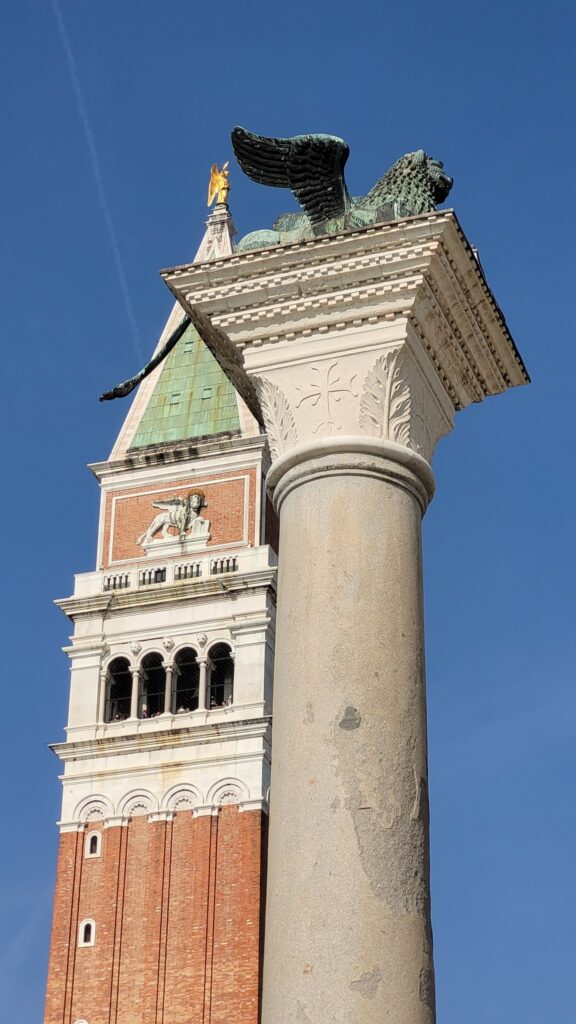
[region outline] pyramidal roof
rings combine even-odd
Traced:
[[[157,384],[140,421],[130,447],[134,449],[170,441],[175,441],[240,430],[240,422],[235,389],[191,324],[166,360]]]
[[[191,324],[167,358],[140,386],[110,457],[113,461],[123,457],[130,451],[164,443],[203,438],[225,433],[241,433],[253,436],[260,432],[255,420],[214,357]],[[235,229],[227,204],[218,204],[210,214],[206,223],[206,230],[194,262],[202,262],[232,254]],[[158,342],[158,351],[185,316],[183,309],[176,303]]]

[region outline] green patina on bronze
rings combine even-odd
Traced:
[[[286,244],[314,237],[432,211],[447,198],[453,182],[444,172],[442,163],[429,156],[422,150],[407,154],[397,161],[365,196],[350,197],[344,177],[344,169],[349,153],[348,145],[338,137],[319,134],[303,135],[284,139],[259,136],[237,126],[232,133],[232,144],[241,169],[253,180],[262,184],[290,189],[304,212],[284,214],[274,223],[273,228],[251,232],[238,243],[237,250],[242,251],[281,243]]]
[[[167,358],[163,369],[130,447],[135,448],[207,436],[240,430],[236,392],[216,360],[190,324]]]

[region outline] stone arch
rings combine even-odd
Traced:
[[[133,685],[134,665],[130,658],[124,654],[116,654],[107,660],[103,678],[104,694],[104,703],[103,710],[105,723],[129,719],[131,711],[131,700]]]
[[[179,640],[171,650],[170,653],[170,661],[172,663],[176,655],[183,650],[190,649],[193,651],[196,657],[202,656],[198,643],[186,638],[184,638]]]
[[[133,790],[128,793],[120,800],[117,810],[117,814],[128,817],[149,814],[158,809],[158,802],[155,796],[151,792],[144,790]]]
[[[165,659],[165,652],[162,651],[158,642],[150,643],[150,646],[143,646],[142,650],[137,655],[134,660],[134,667],[139,668],[141,667],[143,659],[152,654],[156,654]]]
[[[209,653],[212,648],[220,644],[225,644],[230,648],[233,655],[235,654],[235,646],[231,638],[230,632],[228,631],[221,634],[215,633],[209,636],[204,648],[205,653],[209,656]]]
[[[208,709],[227,706],[233,704],[234,694],[234,672],[235,650],[230,640],[223,641],[215,640],[209,644],[207,652],[208,659],[207,694],[207,705]]]
[[[182,643],[173,651],[172,660],[172,712],[176,714],[187,713],[198,709],[200,684],[200,668],[196,646],[190,643]]]
[[[167,682],[166,670],[163,653],[151,647],[142,653],[138,665],[138,717],[143,719],[156,717],[163,713],[165,704],[165,694]]]
[[[219,781],[210,788],[207,797],[207,805],[211,805],[222,806],[226,804],[236,804],[248,799],[250,795],[249,790],[245,783],[235,778],[226,778]]]
[[[77,805],[74,812],[74,820],[82,822],[99,821],[114,814],[114,809],[110,800],[103,795],[97,794],[82,799]]]
[[[123,649],[110,650],[102,659],[101,664],[101,670],[106,673],[111,663],[118,658],[124,658],[129,664],[131,670],[137,667],[137,659],[135,658],[128,652]]]
[[[177,811],[192,810],[196,807],[203,805],[203,797],[199,790],[195,787],[189,784],[179,784],[170,788],[164,795],[161,802],[161,810]]]

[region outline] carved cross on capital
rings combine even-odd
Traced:
[[[328,437],[361,436],[390,440],[407,447],[430,460],[437,441],[451,429],[453,409],[443,393],[428,380],[410,349],[405,336],[395,343],[378,346],[372,337],[370,346],[362,350],[339,353],[339,358],[330,357],[299,365],[290,370],[283,366],[266,376],[254,377],[273,458],[277,458],[300,444]]]

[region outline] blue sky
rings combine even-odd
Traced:
[[[57,762],[45,745],[63,737],[69,672],[60,647],[67,642],[68,624],[51,600],[71,593],[73,573],[94,568],[98,488],[84,464],[107,456],[127,407],[97,404],[99,392],[132,373],[151,350],[172,303],[157,270],[192,258],[202,235],[208,167],[231,156],[228,131],[238,122],[259,133],[286,135],[315,130],[342,135],[352,147],[346,176],[353,194],[364,193],[400,154],[420,147],[442,159],[456,182],[450,199],[471,242],[478,246],[485,270],[534,382],[458,415],[454,433],[440,444],[435,460],[438,490],[424,525],[434,912],[439,1024],[539,1024],[573,1019],[574,923],[574,630],[573,626],[574,376],[573,223],[575,146],[573,129],[576,16],[572,4],[556,2],[412,3],[236,2],[211,6],[184,0],[3,0],[0,4],[0,98],[2,121],[0,265],[3,292],[4,652],[3,815],[6,839],[0,846],[0,999],[7,1019],[30,1024],[41,1020],[60,800]],[[265,226],[291,205],[290,195],[256,186],[233,168],[232,211],[241,233]],[[57,11],[62,13],[71,49],[66,50]]]

